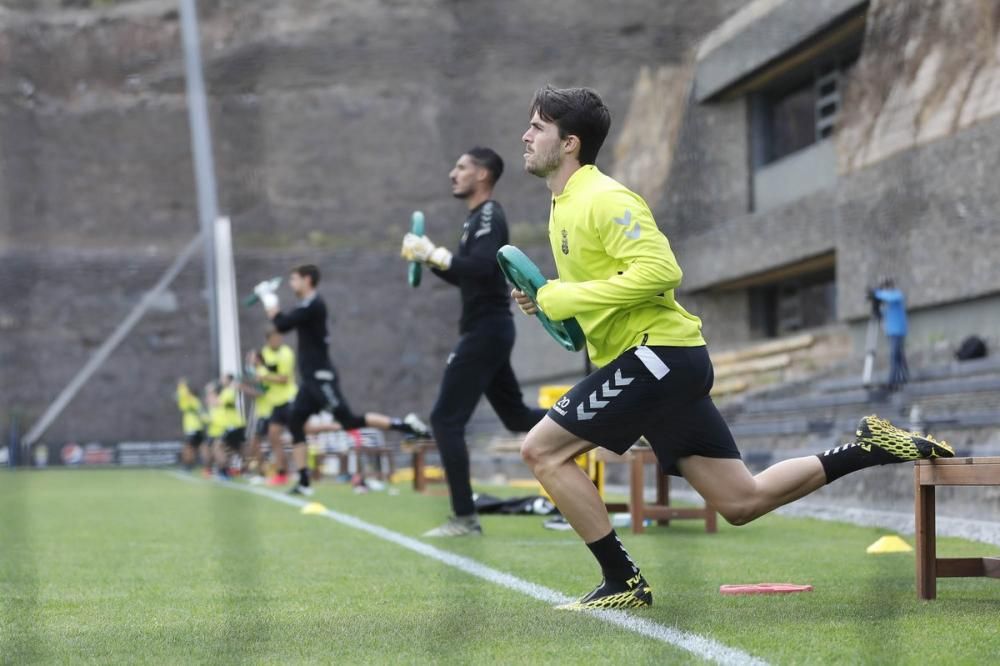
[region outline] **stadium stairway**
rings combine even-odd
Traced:
[[[873,412],[907,429],[928,432],[951,443],[959,456],[987,456],[1000,454],[1000,359],[989,358],[973,361],[930,364],[911,369],[911,382],[898,392],[888,392],[884,387],[864,388],[860,376],[862,362],[857,359],[841,361],[815,376],[796,379],[719,403],[750,468],[758,470],[785,458],[813,454],[852,440],[859,417]],[[868,470],[845,478],[821,491],[824,495],[850,506],[911,511],[913,500],[912,465],[897,465]],[[940,499],[941,515],[1000,519],[1000,488],[947,488]],[[885,369],[878,367],[875,377],[885,377]]]

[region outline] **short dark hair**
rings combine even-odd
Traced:
[[[271,337],[276,335],[279,336],[283,335],[281,331],[280,331],[275,327],[271,326],[266,329],[265,336],[265,340],[270,339]]]
[[[491,184],[495,184],[500,178],[504,169],[504,163],[501,157],[492,149],[485,147],[476,146],[465,152],[477,165],[488,170],[491,175]]]
[[[598,153],[606,138],[611,124],[610,112],[596,91],[589,88],[571,88],[559,89],[547,85],[536,92],[532,101],[529,116],[537,112],[541,119],[556,124],[559,130],[560,137],[564,139],[571,135],[577,136],[580,142],[579,162],[584,165],[595,163]]]
[[[319,284],[320,278],[320,272],[317,266],[311,264],[299,265],[291,271],[305,278],[309,278],[311,282],[311,286],[315,287]]]

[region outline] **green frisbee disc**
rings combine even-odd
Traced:
[[[536,299],[537,292],[547,281],[533,262],[519,249],[511,245],[506,245],[498,250],[497,259],[500,266],[507,279],[519,290],[528,295],[532,300]],[[573,318],[561,321],[553,321],[539,310],[536,316],[545,329],[561,346],[570,351],[580,351],[586,344],[585,336],[577,321]]]
[[[408,281],[411,287],[417,288],[421,283],[422,271],[422,264],[414,261],[410,263],[408,270]],[[411,216],[411,233],[419,236],[423,236],[425,232],[425,223],[424,214],[420,211],[414,211]]]

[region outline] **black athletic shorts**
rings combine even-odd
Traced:
[[[245,440],[245,428],[241,427],[228,430],[223,434],[222,439],[225,446],[231,450],[238,452]]]
[[[268,421],[279,425],[288,426],[292,402],[290,401],[273,408],[273,409]]]
[[[198,448],[205,440],[205,434],[204,430],[199,430],[194,432],[186,433],[186,440],[187,444],[194,448]]]
[[[271,417],[265,417],[261,418],[258,418],[256,422],[256,434],[261,437],[266,436],[268,431],[270,420],[271,422]]]
[[[309,417],[324,410],[331,411],[335,419],[346,431],[363,427],[367,424],[364,415],[355,414],[351,409],[346,399],[341,392],[336,373],[333,369],[315,371],[313,378],[303,380],[290,409],[287,426],[294,442],[306,442],[304,427]]]
[[[678,477],[677,459],[693,455],[708,457],[737,459],[742,458],[728,427],[709,395],[714,379],[713,369],[706,347],[637,347],[628,350],[608,365],[593,373],[571,389],[548,411],[548,416],[576,436],[620,454],[625,453],[642,435],[650,443],[664,472]]]

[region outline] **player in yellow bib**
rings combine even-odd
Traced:
[[[683,476],[730,524],[743,525],[844,475],[868,466],[955,454],[946,444],[903,431],[876,417],[862,418],[855,441],[817,455],[785,460],[754,476],[746,468],[727,425],[709,397],[714,375],[698,318],[683,310],[673,294],[683,276],[666,237],[660,232],[644,199],[596,168],[596,158],[610,127],[610,113],[596,92],[586,88],[558,89],[547,87],[537,91],[531,106],[529,128],[523,136],[525,170],[545,179],[552,194],[548,232],[559,277],[538,289],[536,303],[516,289],[512,295],[527,315],[541,310],[554,321],[575,317],[586,334],[588,355],[600,368],[564,395],[525,439],[521,455],[601,566],[604,579],[591,593],[562,608],[629,608],[652,604],[652,590],[611,527],[606,508],[589,476],[573,461],[575,457],[598,446],[623,454],[642,436],[649,441],[665,473]]]
[[[219,476],[224,478],[228,477],[228,453],[239,453],[245,438],[245,421],[238,407],[236,387],[232,375],[228,375],[209,391],[206,401],[209,405],[209,413],[208,434],[212,441],[213,455],[216,471]]]
[[[183,466],[188,472],[194,468],[200,450],[205,441],[205,416],[201,401],[195,394],[191,392],[186,380],[182,378],[178,382],[176,392],[176,400],[178,408],[182,415],[182,428],[186,439],[181,454],[181,461]]]
[[[288,426],[291,405],[298,391],[295,375],[296,358],[293,350],[283,342],[283,335],[273,328],[268,331],[266,345],[260,349],[261,365],[259,379],[266,389],[265,393],[270,408],[267,421],[261,434],[267,436],[277,474],[268,481],[269,485],[284,485],[288,482],[287,475],[287,466],[282,437]]]

